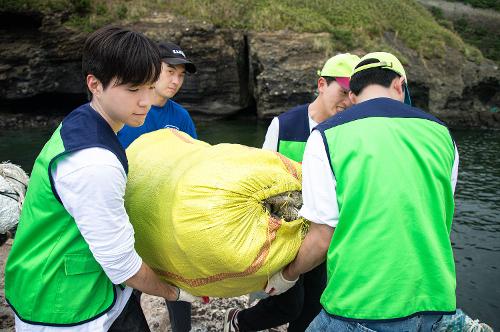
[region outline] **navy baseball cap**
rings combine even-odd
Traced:
[[[187,72],[192,73],[196,73],[196,66],[187,58],[185,54],[179,46],[173,43],[169,42],[162,42],[157,44],[159,48],[161,60],[166,63],[173,65],[184,64]]]

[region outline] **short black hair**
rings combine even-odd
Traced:
[[[155,82],[158,78],[161,72],[161,63],[158,46],[143,34],[128,29],[115,26],[106,26],[92,33],[86,40],[83,48],[82,61],[82,72],[85,78],[90,74],[94,75],[102,84],[104,88],[107,88],[111,81],[116,78],[116,85],[128,84],[135,85],[142,85]],[[88,96],[90,100],[92,96],[87,87]]]
[[[329,85],[333,82],[336,81],[335,78],[336,77],[326,76],[320,76],[325,79],[327,83],[327,85]]]
[[[356,73],[351,77],[350,82],[350,89],[354,95],[359,95],[366,86],[374,84],[380,85],[384,87],[389,87],[394,78],[401,77],[397,73],[389,69],[377,67],[372,68],[366,69]],[[371,58],[361,61],[355,68],[369,64],[380,62],[380,60]]]

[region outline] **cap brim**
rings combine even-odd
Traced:
[[[410,92],[407,84],[406,83],[404,84],[405,88],[405,98],[404,103],[410,106],[412,106],[411,98],[410,96]]]
[[[347,90],[350,90],[350,85],[349,87],[350,81],[351,80],[347,77],[335,77],[335,79],[341,87]]]
[[[191,73],[195,73],[196,71],[197,70],[195,65],[190,61],[185,59],[179,58],[162,58],[162,62],[163,60],[165,63],[173,65],[184,64],[187,72]]]

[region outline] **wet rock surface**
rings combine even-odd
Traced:
[[[252,304],[256,303],[256,301],[249,303],[249,296],[241,296],[241,297],[225,299],[211,299],[210,304],[193,304],[192,311],[192,326],[191,331],[198,332],[219,332],[223,330],[223,322],[226,310],[233,308],[245,308]],[[171,329],[167,311],[164,300],[162,298],[146,295],[141,296],[141,304],[146,316],[151,332],[170,331]],[[269,330],[270,331],[286,331],[286,325]]]
[[[6,260],[9,252],[12,245],[12,241],[10,238],[6,243],[0,246],[0,308],[0,331],[10,332],[14,330],[14,317],[12,312],[5,299],[4,282],[4,272]]]
[[[255,296],[240,296],[240,297],[224,299],[211,299],[210,304],[193,304],[192,313],[192,327],[191,331],[200,332],[219,332],[223,330],[223,321],[226,310],[232,308],[244,308],[254,304],[258,301]],[[141,297],[141,304],[150,328],[152,332],[160,332],[171,331],[171,328],[167,310],[164,299],[154,296],[143,294]],[[14,332],[14,317],[12,311],[5,300],[4,285],[4,272],[6,259],[12,245],[12,239],[9,239],[4,245],[0,246],[0,331],[5,332]],[[283,332],[286,331],[286,326],[282,326],[269,331]]]

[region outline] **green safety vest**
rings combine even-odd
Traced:
[[[310,134],[308,111],[309,104],[305,104],[296,107],[278,116],[279,126],[279,130],[277,151],[288,158],[298,162],[302,162],[304,152],[307,140]]]
[[[126,156],[113,131],[101,116],[87,104],[78,108],[66,117],[43,148],[35,162],[14,242],[6,264],[5,275],[5,287],[6,299],[19,318],[27,323],[47,325],[65,326],[81,324],[94,319],[110,310],[114,305],[116,298],[116,289],[101,267],[94,258],[87,244],[78,229],[74,220],[61,203],[53,184],[50,170],[52,165],[65,154],[85,148],[97,146],[105,148],[115,153],[127,172],[128,168]]]
[[[455,153],[454,143],[445,125],[433,116],[394,100],[386,98],[379,98],[361,103],[333,117],[316,127],[322,135],[333,172],[337,180],[336,188],[339,218],[327,255],[328,285],[321,298],[322,305],[328,313],[342,319],[369,320],[387,320],[405,318],[417,314],[430,313],[434,314],[453,313],[456,307],[455,291],[456,283],[453,254],[449,236],[451,229],[454,205],[451,177]]]

